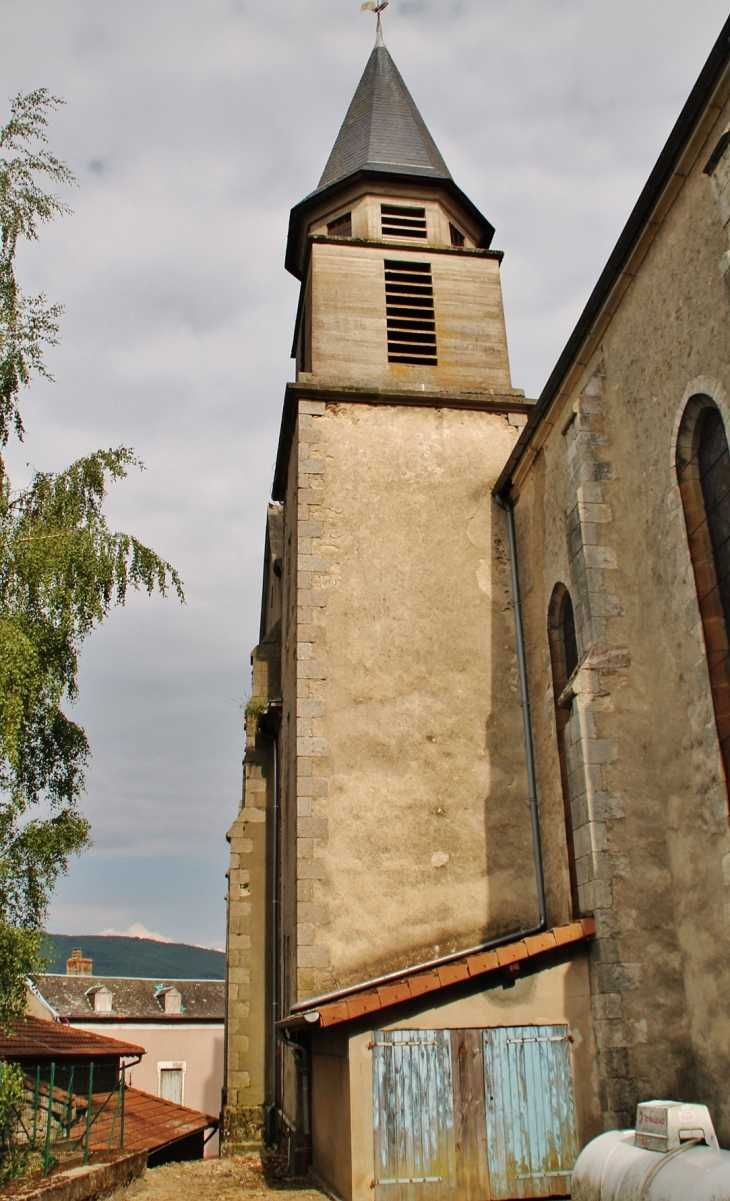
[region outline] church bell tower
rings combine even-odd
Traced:
[[[292,210],[285,266],[302,283],[294,346],[298,382],[389,392],[491,391],[499,395],[512,395],[499,278],[500,252],[490,250],[494,229],[456,185],[382,39],[381,31],[316,190]]]
[[[297,375],[286,391],[266,540],[260,641],[254,653],[242,806],[230,834],[225,1150],[244,1149],[260,1142],[266,1122],[304,1147],[309,1133],[300,1080],[308,1050],[276,1035],[276,1026],[300,1003],[479,942],[485,931],[511,929],[534,899],[529,823],[521,816],[526,787],[504,518],[490,494],[532,406],[511,383],[500,283],[501,252],[492,248],[493,227],[455,183],[377,29],[379,34],[317,188],[292,209],[285,264],[301,285],[293,348]]]

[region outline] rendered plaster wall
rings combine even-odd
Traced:
[[[330,1039],[320,1039],[312,1053],[311,1085],[312,1089],[311,1103],[313,1167],[324,1183],[334,1189],[338,1195],[347,1198],[351,1196],[353,1154],[350,1103],[350,1067],[348,1053],[348,1040],[345,1033],[338,1031]],[[369,1143],[372,1143],[372,1129],[369,1135]]]
[[[318,1098],[325,1085],[316,1083],[317,1071],[325,1072],[333,1095],[319,1111],[313,1106],[314,1133],[313,1140],[314,1165],[347,1201],[365,1201],[372,1196],[371,1182],[374,1177],[373,1128],[372,1029],[412,1029],[423,1030],[566,1024],[572,1037],[571,1052],[578,1143],[580,1147],[601,1132],[601,1114],[598,1090],[588,968],[585,954],[573,959],[516,980],[512,987],[503,987],[502,982],[482,991],[402,1016],[382,1014],[367,1028],[345,1038],[336,1028],[316,1036],[313,1075],[314,1096]],[[338,1181],[327,1173],[333,1170],[330,1142],[341,1146]],[[349,1080],[332,1076],[331,1064],[341,1063],[343,1053],[349,1068]],[[350,1147],[351,1165],[346,1163],[342,1154],[342,1145]],[[342,1130],[342,1114],[349,1117],[349,1131]]]
[[[105,1022],[103,1028],[105,1036],[122,1041],[132,1042],[145,1048],[145,1053],[140,1062],[126,1069],[126,1081],[128,1085],[155,1096],[160,1096],[160,1064],[180,1063],[183,1072],[182,1105],[218,1118],[221,1110],[221,1091],[223,1083],[224,1034],[223,1024],[140,1022],[126,1021],[121,1023]],[[219,1148],[219,1136],[217,1132],[205,1146],[205,1157],[217,1156]],[[99,1024],[73,1021],[73,1027],[99,1034]]]
[[[297,994],[300,999],[461,948],[536,920],[536,901],[504,513],[493,503],[490,489],[515,440],[521,417],[454,409],[301,401],[291,470],[298,473],[297,580],[298,624],[285,635],[284,710],[296,694],[296,746],[290,745],[289,792],[296,791],[296,827],[290,794],[284,833],[287,873],[297,871],[297,896],[287,874],[285,925],[288,938],[296,935]]]
[[[575,607],[580,661],[566,736],[580,897],[583,911],[593,911],[598,929],[590,966],[605,1126],[630,1125],[636,1102],[653,1095],[708,1103],[724,1146],[730,1141],[730,1107],[726,1086],[730,1065],[730,1020],[724,999],[730,987],[727,947],[730,930],[730,847],[727,792],[720,759],[696,592],[675,468],[675,446],[679,420],[691,395],[712,395],[730,427],[728,354],[730,298],[723,279],[727,238],[715,183],[701,172],[730,114],[726,107],[707,138],[576,387],[552,418],[552,428],[520,490],[516,511],[542,819],[552,822],[562,803],[546,623],[551,592],[558,581],[569,586]],[[551,845],[548,880],[568,874],[558,845]]]
[[[340,383],[354,384],[366,391],[368,383],[426,383],[427,387],[511,390],[498,258],[486,252],[436,251],[430,248],[391,246],[381,244],[371,246],[323,243],[311,246],[311,372],[315,378]],[[388,363],[385,276],[384,260],[429,263],[432,271],[438,359],[438,367]]]

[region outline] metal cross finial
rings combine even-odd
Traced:
[[[376,46],[384,46],[381,21],[381,13],[387,6],[390,0],[366,0],[361,5],[361,11],[370,10],[377,14]]]

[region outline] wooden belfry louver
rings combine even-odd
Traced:
[[[433,285],[430,263],[385,260],[385,280],[389,362],[413,363],[436,366],[437,362],[435,314],[433,304]]]

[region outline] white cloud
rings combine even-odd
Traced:
[[[113,522],[146,540],[178,566],[186,582],[188,605],[136,598],[91,639],[83,654],[78,718],[86,727],[93,750],[86,809],[94,825],[95,848],[59,886],[50,928],[161,926],[180,941],[220,942],[224,921],[225,832],[237,812],[244,737],[235,700],[249,689],[249,653],[257,638],[263,525],[272,475],[298,286],[282,269],[289,208],[315,186],[369,53],[374,25],[355,0],[154,0],[111,5],[86,0],[3,0],[0,66],[4,96],[45,84],[68,101],[51,123],[51,145],[74,169],[83,185],[69,197],[76,214],[51,226],[20,256],[24,284],[66,304],[61,346],[48,359],[58,384],[37,384],[23,397],[28,443],[11,451],[13,470],[22,474],[27,460],[51,469],[96,446],[134,445],[148,469],[114,488],[109,507]],[[726,0],[615,0],[611,5],[561,0],[393,0],[385,15],[386,40],[456,180],[497,227],[514,383],[535,396],[548,376],[727,14]]]
[[[147,939],[163,943],[171,943],[175,941],[159,933],[150,931],[142,923],[133,923],[127,930],[121,931],[111,928],[106,928],[97,932],[101,936],[120,936],[141,939]]]

